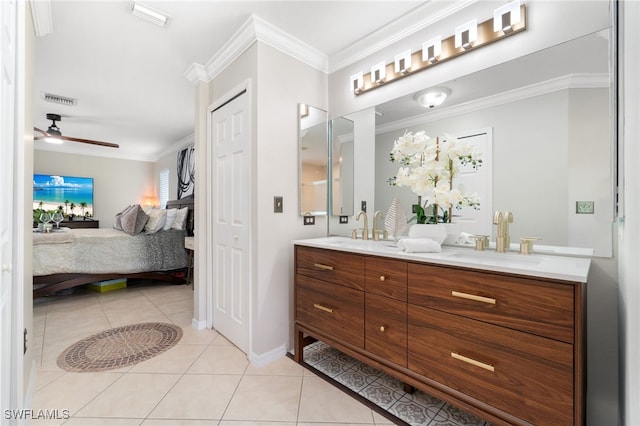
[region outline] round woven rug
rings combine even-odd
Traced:
[[[142,323],[110,329],[93,335],[77,342],[65,349],[57,358],[57,365],[65,371],[80,372],[94,372],[121,368],[135,364],[153,357],[167,350],[176,344],[182,338],[182,329],[172,324],[162,323]]]

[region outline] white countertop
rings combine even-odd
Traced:
[[[444,265],[464,267],[561,280],[586,283],[588,275],[591,259],[587,257],[578,257],[540,254],[522,255],[513,252],[497,253],[493,250],[477,251],[472,248],[448,246],[443,246],[441,253],[408,253],[398,248],[394,241],[355,240],[347,237],[332,236],[328,237],[300,240],[293,241],[297,245],[344,251],[369,255],[376,255],[400,259]]]

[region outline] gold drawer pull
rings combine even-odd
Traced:
[[[318,269],[324,270],[328,270],[331,271],[334,269],[333,266],[318,263],[314,263],[314,267]]]
[[[379,278],[380,281],[383,282],[387,279],[386,278],[384,275],[381,275]]]
[[[465,293],[455,291],[451,291],[452,296],[466,299],[485,303],[492,304],[496,304],[496,299]]]
[[[381,331],[379,332],[385,332],[386,329],[385,326],[380,326],[379,330]]]
[[[485,369],[489,371],[494,372],[494,366],[466,357],[454,352],[451,352],[451,357],[458,360],[468,363],[481,368]]]
[[[333,313],[333,309],[331,308],[329,308],[319,304],[314,304],[314,306],[315,308],[329,313]]]

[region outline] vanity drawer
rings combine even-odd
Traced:
[[[296,322],[304,324],[343,340],[360,348],[364,348],[364,292],[322,281],[302,275],[296,275]]]
[[[410,263],[408,267],[408,303],[452,313],[570,343],[574,342],[574,288],[572,284],[555,283],[517,277],[420,264]]]
[[[298,274],[349,287],[360,290],[364,290],[364,265],[365,261],[363,256],[345,252],[329,250],[300,246],[296,246],[295,254],[296,272]]]
[[[378,295],[367,293],[365,297],[366,302],[365,335],[365,349],[370,352],[396,364],[405,367],[407,366],[407,303],[391,299]]]
[[[365,278],[366,292],[373,293],[402,301],[407,301],[407,261],[380,258],[374,257],[367,257],[365,261]]]
[[[531,424],[566,425],[573,424],[574,409],[573,404],[573,350],[572,345],[427,308],[408,305],[408,368],[417,373],[501,410],[511,413]]]

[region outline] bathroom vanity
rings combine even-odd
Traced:
[[[496,424],[584,424],[586,373],[585,346],[585,288],[590,262],[589,258],[543,255],[526,256],[513,253],[478,252],[465,248],[443,248],[442,253],[404,253],[391,242],[352,240],[344,236],[295,241],[295,360],[303,363],[303,347],[316,340],[320,340],[403,381],[409,388],[413,386]]]

